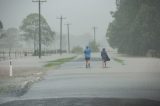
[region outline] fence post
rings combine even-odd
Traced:
[[[10,70],[9,68],[9,76],[12,77],[13,75],[12,64],[12,60],[10,58],[9,66]]]
[[[11,57],[10,50],[9,52],[9,57]]]
[[[3,49],[3,60],[5,60],[5,53]]]
[[[15,52],[15,60],[16,58],[16,50]]]

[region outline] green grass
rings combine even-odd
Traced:
[[[119,59],[117,58],[113,58],[114,60],[115,61],[123,65],[125,65],[124,60]]]
[[[74,56],[72,57],[59,59],[52,61],[48,61],[47,64],[44,65],[44,67],[49,67],[58,66],[66,62],[73,60],[76,56]]]

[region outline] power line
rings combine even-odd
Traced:
[[[37,2],[39,5],[39,9],[38,7],[39,11],[39,58],[41,58],[41,2],[46,2],[46,0],[41,1],[43,0],[34,0],[31,2]]]
[[[62,16],[59,18],[56,19],[60,19],[60,55],[62,55],[62,25],[63,19],[67,19]]]

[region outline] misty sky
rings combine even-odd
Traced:
[[[77,36],[84,35],[88,35],[92,36],[93,35],[93,31],[92,27],[94,26],[98,27],[96,34],[97,41],[101,41],[105,36],[108,25],[112,20],[112,18],[110,14],[110,11],[114,11],[115,9],[115,0],[47,0],[47,2],[46,3],[42,3],[42,14],[46,19],[49,25],[51,26],[52,30],[59,33],[59,23],[60,23],[58,19],[55,19],[61,15],[67,18],[67,19],[63,21],[65,25],[65,23],[71,23],[70,31],[71,35]],[[6,29],[10,27],[14,27],[18,28],[21,25],[22,21],[28,14],[38,12],[38,5],[37,3],[33,3],[32,0],[0,0],[0,19],[4,25],[4,29]],[[67,33],[66,26],[63,26],[63,33],[65,34]]]

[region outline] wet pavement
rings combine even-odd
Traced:
[[[2,106],[160,106],[160,102],[152,100],[140,99],[118,99],[108,98],[110,99],[106,98],[50,98],[46,99],[42,99],[36,100],[38,99],[32,100],[27,100],[19,101],[15,101],[3,104]]]
[[[137,72],[118,70],[115,68],[111,68],[113,67],[118,67],[125,68],[125,66],[121,65],[121,64],[114,61],[111,61],[108,65],[109,68],[102,68],[101,59],[95,56],[91,63],[91,68],[86,70],[83,57],[79,57],[71,62],[62,65],[59,69],[52,71],[51,71],[45,76],[45,80],[33,85],[33,86],[29,91],[29,92],[22,97],[21,96],[22,99],[35,98],[43,98],[48,97],[53,98],[74,97],[103,97],[112,98],[116,97],[121,98],[145,98],[158,100],[160,97],[160,80],[159,73],[153,72]]]
[[[91,63],[91,68],[87,69],[85,67],[84,60],[82,56],[79,56],[74,60],[70,62],[63,64],[59,69],[55,70],[50,70],[43,80],[33,85],[26,94],[21,97],[14,99],[17,100],[29,100],[38,99],[43,100],[49,98],[53,98],[51,99],[58,98],[114,98],[141,99],[160,100],[160,77],[159,66],[160,60],[156,59],[152,59],[152,64],[148,63],[151,61],[148,57],[147,59],[140,58],[138,62],[135,62],[136,59],[130,59],[126,58],[125,65],[123,65],[113,60],[112,60],[107,64],[109,68],[102,68],[102,64],[99,57],[95,56]],[[152,66],[157,66],[152,69],[145,70],[146,68],[144,67],[154,67]],[[139,67],[138,68],[140,62],[145,63]],[[89,106],[91,105],[87,105],[85,106]],[[82,105],[77,105],[80,106]]]

